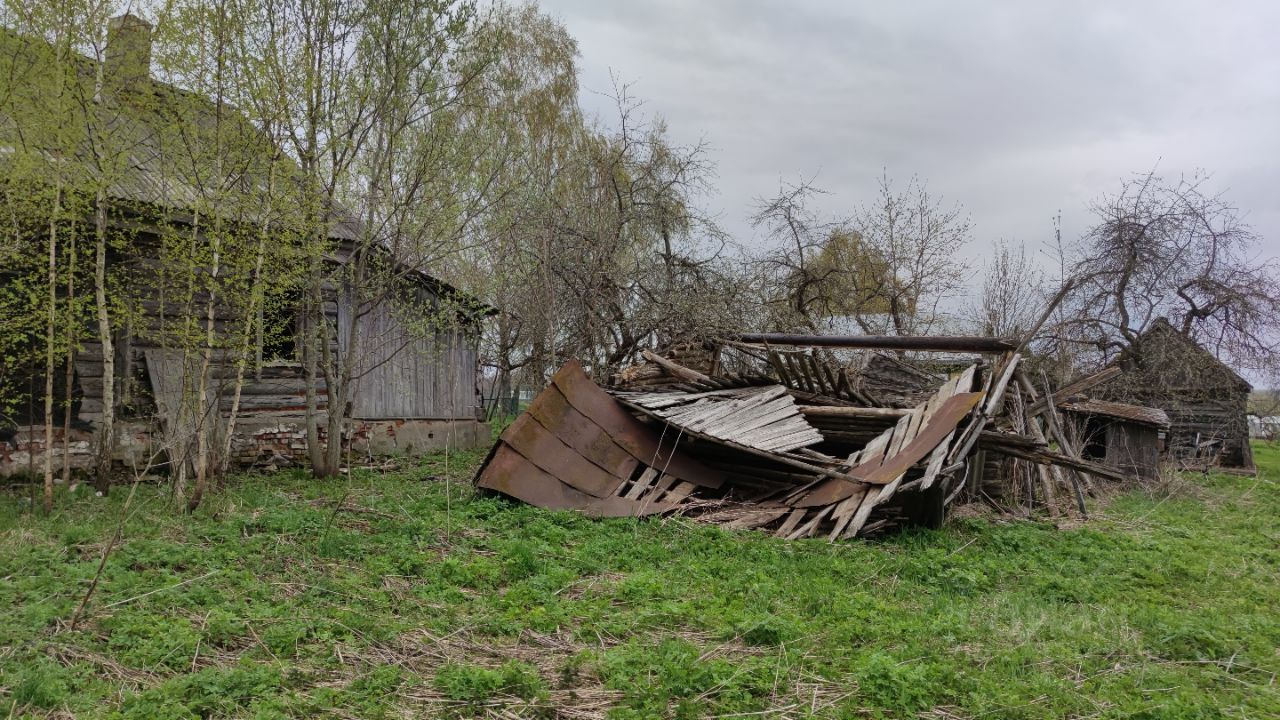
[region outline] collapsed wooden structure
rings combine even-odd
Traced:
[[[604,388],[594,383],[574,360],[557,372],[550,387],[507,429],[476,476],[477,486],[547,508],[576,509],[595,516],[636,516],[676,512],[735,527],[758,528],[789,539],[808,537],[849,538],[904,524],[940,525],[947,507],[965,496],[981,497],[990,456],[1006,457],[1020,471],[1007,473],[1022,504],[1059,510],[1065,499],[1082,514],[1093,477],[1124,481],[1129,472],[1086,459],[1057,406],[1114,375],[1113,369],[1049,393],[1025,369],[1016,343],[990,338],[816,338],[812,336],[743,335],[645,355],[645,362],[616,374]],[[909,361],[885,350],[938,354]]]

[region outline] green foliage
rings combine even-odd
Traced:
[[[1270,519],[1280,508],[1280,451],[1258,444],[1259,478],[1197,477],[1191,494],[1120,494],[1083,526],[1059,530],[1048,522],[960,520],[939,531],[906,532],[869,543],[791,542],[682,521],[592,520],[473,494],[466,482],[483,453],[431,457],[403,472],[318,481],[300,472],[240,476],[193,517],[173,517],[165,508],[165,489],[144,485],[80,628],[65,627],[93,573],[124,497],[62,496],[52,518],[32,513],[25,489],[13,486],[0,494],[0,647],[0,710],[22,717],[147,718],[479,716],[502,707],[523,717],[582,702],[608,702],[613,718],[688,717],[814,708],[813,717],[907,717],[939,710],[961,717],[1268,717],[1280,701],[1272,676],[1280,671],[1277,569],[1280,559]]]
[[[869,705],[895,716],[918,713],[929,708],[935,701],[935,688],[940,687],[939,678],[933,677],[920,659],[909,659],[901,661],[882,651],[873,651],[859,658],[856,663],[856,675],[860,694],[869,701]]]
[[[122,720],[185,720],[189,718],[233,717],[245,714],[270,717],[281,715],[269,697],[282,689],[282,675],[280,669],[245,662],[225,668],[210,668],[184,675],[180,675],[124,699],[117,715]]]
[[[60,665],[48,659],[40,658],[26,667],[20,668],[10,679],[10,696],[14,704],[21,706],[28,705],[40,708],[52,709],[58,706],[69,694],[68,670]]]
[[[866,243],[858,232],[845,228],[837,228],[829,233],[823,241],[808,271],[816,281],[811,291],[822,299],[822,313],[851,316],[892,313],[890,298],[904,293],[890,263],[882,251]],[[910,298],[908,312],[915,312],[916,298]]]
[[[451,663],[444,665],[437,673],[434,684],[447,698],[472,703],[483,702],[501,695],[509,695],[532,701],[546,693],[546,688],[535,667],[528,663],[512,660],[495,669],[474,665]]]

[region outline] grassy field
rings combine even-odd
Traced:
[[[478,458],[451,457],[447,484],[443,458],[391,474],[359,473],[349,481],[315,482],[298,473],[239,477],[190,519],[174,514],[161,487],[139,486],[122,537],[77,628],[69,625],[117,522],[127,493],[60,496],[54,517],[33,514],[26,487],[0,492],[0,717],[157,718],[608,717],[1280,718],[1280,449],[1259,446],[1260,478],[1190,477],[1171,492],[1137,491],[1111,498],[1092,521],[1064,523],[970,519],[867,543],[790,542],[678,520],[598,522],[473,495],[466,481]]]

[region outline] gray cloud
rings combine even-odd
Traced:
[[[1280,5],[1267,2],[937,2],[863,3],[818,0],[785,4],[760,0],[652,0],[643,3],[582,0],[542,0],[542,8],[561,19],[581,45],[585,105],[608,119],[609,102],[595,93],[610,90],[610,71],[629,82],[647,110],[665,117],[678,142],[710,141],[718,168],[720,194],[707,202],[736,236],[749,242],[751,198],[773,192],[780,181],[818,174],[817,183],[830,191],[825,209],[840,215],[871,196],[882,168],[901,180],[918,173],[935,193],[964,204],[976,224],[975,259],[998,237],[1039,243],[1051,237],[1051,218],[1061,210],[1068,238],[1086,229],[1088,200],[1116,188],[1123,177],[1155,166],[1170,175],[1206,168],[1265,239],[1264,254],[1280,256],[1280,166],[1280,44],[1272,40],[1280,21]]]

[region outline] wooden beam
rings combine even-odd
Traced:
[[[814,417],[896,419],[910,414],[911,410],[907,409],[893,408],[864,407],[846,406],[800,406],[800,410],[804,415]]]
[[[1016,345],[1016,351],[1020,353],[1034,338],[1069,292],[1074,288],[1077,282],[1075,278],[1068,278],[1046,306],[1037,321]]]
[[[1121,375],[1123,371],[1119,367],[1111,366],[1100,371],[1073,381],[1062,387],[1052,394],[1052,398],[1055,404],[1086,391]],[[1046,400],[1042,398],[1030,406],[1029,412],[1034,415],[1040,414],[1047,406]]]
[[[948,352],[987,353],[1003,353],[1017,348],[1017,343],[1008,339],[972,336],[926,336],[820,335],[773,333],[751,333],[731,336],[731,340],[746,344],[809,347],[833,347],[837,348]]]
[[[642,355],[645,359],[660,366],[675,376],[690,381],[718,385],[709,377],[701,373],[681,365],[648,350],[643,350]]]

